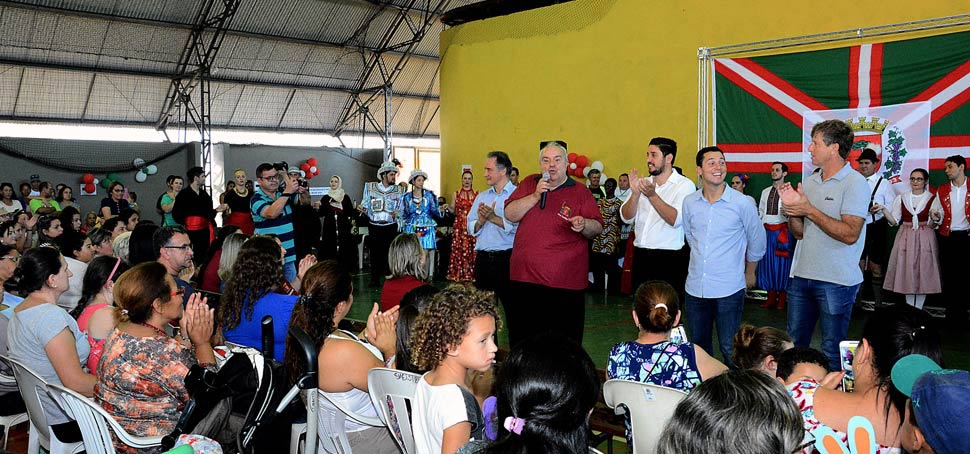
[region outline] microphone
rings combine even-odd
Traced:
[[[540,204],[540,209],[544,209],[546,204],[547,192],[543,192],[541,195]],[[547,172],[542,174],[542,179],[546,180],[548,182],[551,178],[549,173]]]

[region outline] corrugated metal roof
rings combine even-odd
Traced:
[[[18,0],[0,7],[0,117],[153,124],[158,117],[199,7],[199,0],[118,1],[62,0]],[[399,14],[398,8],[412,3],[407,0],[395,0],[383,9],[367,0],[250,0],[241,3],[212,68],[212,120],[213,126],[332,130],[343,115],[351,91],[359,85],[366,63]],[[435,20],[398,76],[394,88],[394,129],[398,134],[437,134],[438,37],[444,26]],[[413,36],[407,26],[402,26],[390,42],[394,45]],[[383,100],[369,107],[383,123]],[[392,69],[399,55],[392,52],[381,57]],[[381,86],[379,72],[375,71],[365,87]],[[425,8],[437,0],[414,1],[415,8]],[[452,0],[450,7],[466,5],[476,0]],[[420,22],[423,13],[411,11],[412,23]]]

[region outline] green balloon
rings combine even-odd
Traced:
[[[101,180],[100,181],[100,186],[101,186],[105,189],[107,189],[109,186],[111,182],[111,179],[110,181],[107,177]]]
[[[108,175],[107,173],[106,179],[112,181],[117,181],[118,179],[118,175],[115,173],[109,173]]]

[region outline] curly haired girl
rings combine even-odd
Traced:
[[[498,319],[494,293],[454,283],[433,297],[432,301],[416,320],[411,343],[412,358],[415,365],[430,371],[419,380],[414,403],[413,430],[417,452],[453,454],[471,439],[483,440],[484,419],[477,401],[467,388],[466,377],[469,370],[486,371],[491,367],[497,348],[493,339]]]

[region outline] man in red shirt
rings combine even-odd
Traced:
[[[510,221],[519,223],[510,259],[511,302],[505,306],[510,346],[514,346],[527,338],[544,331],[557,331],[581,344],[584,324],[584,292],[588,283],[588,241],[603,230],[603,222],[594,198],[588,189],[568,176],[566,143],[561,140],[540,143],[540,165],[542,173],[522,177],[518,186],[505,203],[505,217]]]

